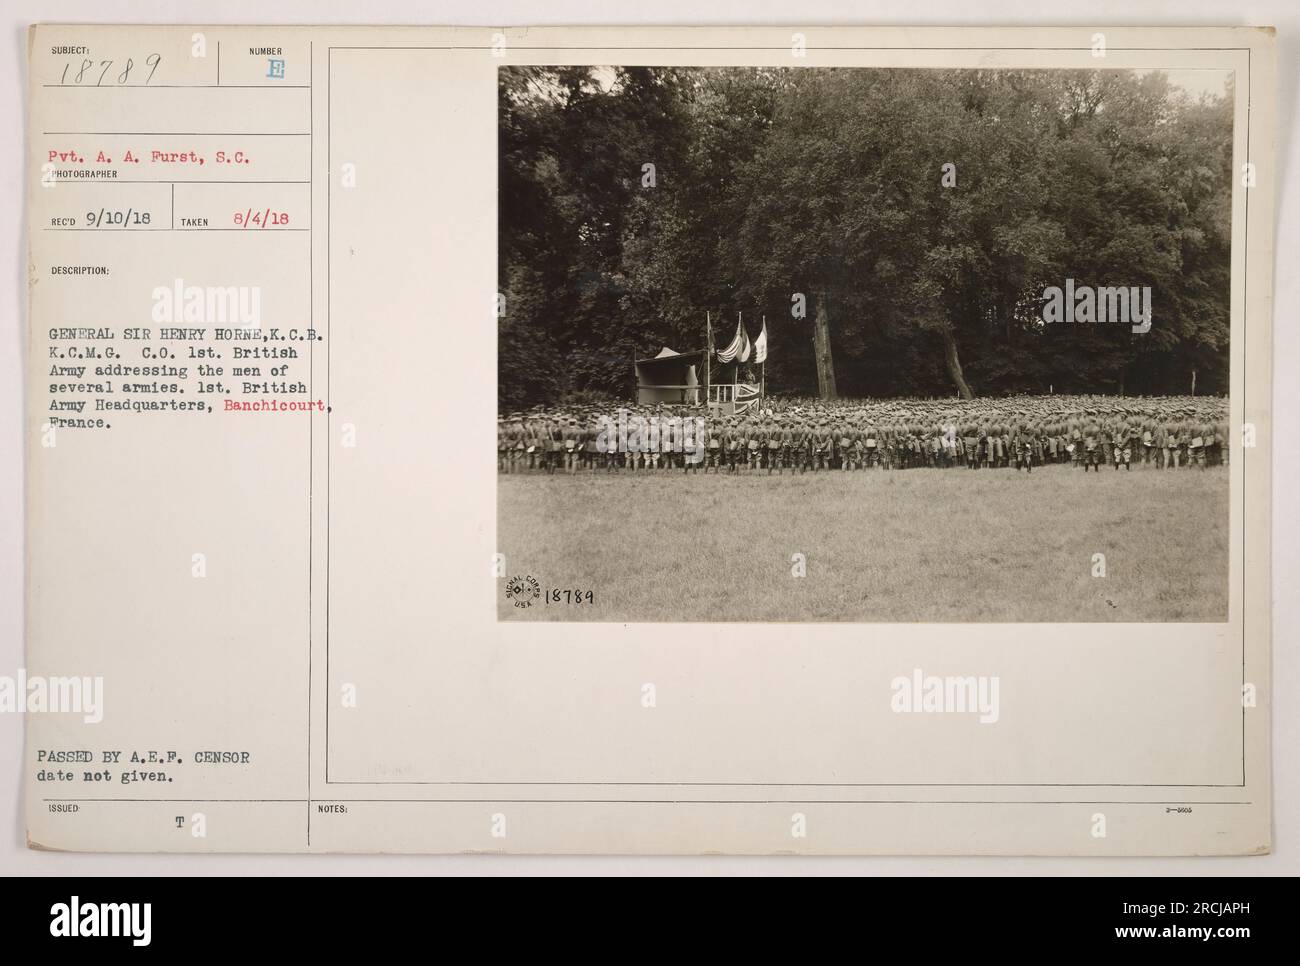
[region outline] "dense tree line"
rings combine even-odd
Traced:
[[[1098,71],[521,67],[499,71],[499,283],[506,302],[499,330],[499,397],[503,409],[605,394],[630,397],[632,357],[705,346],[704,314],[711,311],[719,345],[729,341],[741,311],[753,337],[765,315],[769,331],[768,392],[853,397],[987,395],[1043,392],[1174,394],[1227,392],[1230,270],[1231,96],[1191,98],[1159,72]],[[1043,323],[1043,290],[1068,278],[1083,286],[1151,286],[1152,326],[1144,335],[1118,324]],[[791,314],[796,292],[806,298],[806,316]]]

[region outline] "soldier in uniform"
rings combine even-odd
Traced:
[[[1205,466],[1204,438],[1198,427],[1193,426],[1188,431],[1192,434],[1188,444],[1188,466],[1199,464],[1203,470]]]
[[[725,443],[725,456],[729,475],[738,472],[738,462],[742,444],[740,428],[736,425],[734,417],[729,417]]]
[[[834,456],[834,440],[832,430],[824,419],[819,424],[816,436],[817,462],[817,468],[830,470],[833,466]]]
[[[1133,437],[1130,432],[1130,428],[1124,425],[1116,433],[1113,445],[1114,466],[1117,472],[1122,464],[1127,471],[1131,471],[1131,461]]]
[[[1018,444],[1019,452],[1017,462],[1017,473],[1023,467],[1027,473],[1032,473],[1034,458],[1035,439],[1029,431],[1025,430],[1018,434]]]
[[[576,472],[578,459],[578,455],[581,451],[580,431],[575,420],[570,418],[561,429],[561,442],[563,446],[563,452],[561,456],[561,465],[567,474],[572,474]]]
[[[1099,471],[1101,456],[1099,447],[1098,432],[1095,426],[1090,425],[1086,428],[1083,440],[1084,468],[1085,474],[1090,467],[1095,467]]]
[[[602,458],[607,473],[617,473],[620,461],[619,443],[617,438],[605,440]]]
[[[547,471],[550,458],[550,431],[549,422],[543,418],[532,421],[532,439],[533,445],[531,453],[530,467],[542,471]]]
[[[1181,458],[1182,440],[1179,427],[1175,425],[1170,425],[1167,430],[1165,450],[1166,454],[1165,465],[1167,469],[1179,469]]]
[[[758,426],[747,422],[745,435],[746,439],[746,455],[748,471],[752,472],[759,466],[761,458],[759,431]]]
[[[624,459],[625,468],[634,473],[639,472],[641,461],[641,451],[645,445],[645,436],[646,430],[644,425],[640,425],[635,433],[629,432]],[[638,419],[643,418],[638,412],[633,418]]]
[[[520,472],[524,465],[526,444],[522,419],[518,414],[512,414],[512,419],[510,433],[509,472],[514,473]]]
[[[647,468],[653,473],[659,470],[662,462],[661,447],[664,441],[663,428],[659,421],[659,413],[657,410],[651,418],[653,429],[649,436],[643,460],[647,464]]]
[[[763,443],[765,451],[764,455],[769,477],[775,469],[780,469],[782,444],[781,439],[781,427],[774,421],[769,421],[765,428]]]
[[[709,468],[713,468],[717,476],[720,472],[720,463],[723,459],[724,431],[720,429],[715,421],[709,420],[706,442],[705,466],[704,471],[706,476]]]
[[[854,470],[864,470],[865,452],[865,433],[860,427],[854,426],[850,433],[851,445],[850,461]]]
[[[582,459],[587,469],[593,472],[602,461],[602,456],[599,449],[598,441],[600,430],[595,420],[591,418],[585,431]]]

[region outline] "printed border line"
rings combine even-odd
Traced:
[[[730,52],[735,51],[790,51],[790,44],[771,46],[620,46],[616,45],[576,46],[526,46],[507,43],[508,49],[514,51],[522,50],[539,52],[608,50],[629,52],[706,51]],[[964,47],[888,46],[836,46],[816,45],[809,49],[820,51],[852,52],[861,51],[1012,51],[1055,52],[1090,52],[1092,47],[1007,47],[980,45]],[[494,45],[458,44],[454,45],[336,45],[328,49],[385,51],[390,50],[495,50]],[[1108,47],[1108,51],[1169,53],[1190,52],[1224,52],[1250,50],[1249,47]],[[903,67],[894,69],[944,69],[920,67],[914,68]],[[805,29],[846,29],[841,27],[825,28],[810,27]],[[1138,29],[1142,28],[1122,27],[1118,29]],[[1033,68],[1038,69],[1069,69],[1065,68]],[[1222,68],[1194,68],[1212,70]]]
[[[1244,701],[1246,681],[1247,635],[1246,631],[1249,609],[1247,605],[1248,537],[1246,492],[1247,488],[1247,463],[1243,446],[1239,446],[1242,477],[1242,582],[1241,605],[1242,639],[1241,653],[1242,675],[1239,697],[1241,701],[1242,787],[1246,785],[1247,759],[1246,736],[1246,707]],[[1249,210],[1250,188],[1244,185],[1243,222],[1242,345],[1242,395],[1241,406],[1243,423],[1247,412],[1249,357],[1247,350],[1249,330]],[[1253,64],[1251,48],[1247,48],[1245,155],[1248,163],[1251,155],[1251,119]],[[1271,489],[1270,491],[1270,525],[1272,520]],[[1234,89],[1237,75],[1234,70]],[[1230,448],[1232,441],[1229,437],[1228,443]]]
[[[883,799],[775,799],[767,800],[745,799],[547,799],[457,798],[415,799],[409,798],[247,799],[159,798],[137,799],[89,798],[43,798],[44,803],[110,804],[307,804],[316,803],[373,804],[635,804],[689,805],[694,804],[727,805],[739,804],[760,805],[818,804],[833,805],[1048,805],[1064,806],[1085,805],[1148,805],[1165,807],[1180,806],[1252,806],[1254,801],[1035,800],[905,800]]]
[[[314,526],[314,444],[315,428],[312,420],[307,420],[309,461],[307,514],[309,539],[308,543],[307,610],[307,656],[308,670],[306,686],[307,716],[306,769],[306,845],[311,846],[311,797],[313,666],[314,637],[313,632]],[[309,39],[309,129],[312,133],[308,140],[309,154],[309,229],[314,229],[316,218],[314,207],[314,185],[315,179],[314,158],[314,42]],[[315,340],[314,295],[315,231],[309,231],[308,248],[309,294],[309,324],[313,337],[309,343],[309,395],[314,399],[314,344]]]
[[[1245,786],[1235,783],[1130,783],[996,782],[990,783],[950,782],[749,782],[727,781],[597,781],[587,780],[553,781],[537,780],[515,781],[373,781],[361,779],[330,780],[330,785],[453,786],[472,787],[495,786],[540,787],[706,787],[803,788],[914,788],[965,787],[988,788],[1154,788],[1237,789]]]
[[[310,89],[310,85],[298,85],[280,84],[270,85],[248,84],[125,84],[111,87],[105,86],[47,83],[42,83],[41,88],[90,91],[99,90],[121,91],[128,90],[178,89],[192,90],[217,89],[284,90],[288,89]]]
[[[1238,784],[1168,784],[1120,783],[1094,784],[1028,783],[826,783],[815,785],[795,783],[712,782],[706,783],[670,782],[442,782],[335,780],[329,779],[330,660],[330,515],[331,450],[327,446],[325,463],[326,505],[325,648],[326,652],[325,771],[325,785],[362,784],[376,786],[408,786],[543,785],[560,787],[575,785],[610,787],[714,785],[720,787],[1059,787],[1245,788],[1246,784],[1246,708],[1242,706],[1242,781]],[[332,54],[335,49],[375,51],[406,50],[493,50],[492,45],[340,45],[327,47],[327,154],[326,329],[327,333],[326,368],[327,398],[332,374],[331,290],[332,244]],[[1242,412],[1244,418],[1248,387],[1247,335],[1249,330],[1249,187],[1244,197],[1242,367]],[[1108,48],[1115,51],[1167,53],[1198,52],[1246,52],[1246,154],[1249,159],[1253,71],[1252,47],[1230,47]],[[768,47],[629,47],[597,45],[577,47],[542,46],[538,47],[511,46],[510,50],[555,51],[738,51],[789,50],[788,46]],[[999,51],[1084,52],[1090,47],[973,47],[822,47],[815,49],[844,52],[871,51]],[[1246,582],[1248,567],[1246,551],[1246,514],[1247,466],[1242,452],[1242,583],[1241,616],[1242,687],[1246,677]],[[329,436],[331,407],[327,406],[327,443]],[[942,69],[927,67],[899,67],[891,69]],[[1068,68],[1040,67],[1033,70],[1060,70]],[[1228,68],[1236,78],[1238,69]]]

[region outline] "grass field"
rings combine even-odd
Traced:
[[[637,621],[783,621],[948,622],[983,621],[1226,621],[1229,527],[1227,468],[1158,471],[1148,467],[1092,473],[1051,465],[1027,475],[1010,470],[904,470],[774,476],[654,475],[501,475],[498,485],[498,548],[506,555],[508,575],[532,575],[541,586],[593,590],[593,604],[516,607],[501,594],[501,619]],[[806,577],[792,577],[792,554],[806,558]],[[1092,576],[1097,552],[1105,555],[1106,577]]]

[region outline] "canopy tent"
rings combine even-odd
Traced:
[[[700,370],[704,363],[706,354],[705,349],[679,353],[665,346],[655,358],[635,360],[634,367],[637,389],[636,398],[638,405],[673,404],[685,404],[692,405],[701,403],[700,380]]]

